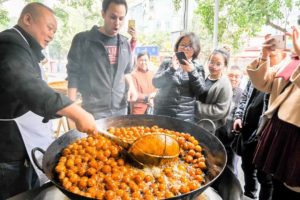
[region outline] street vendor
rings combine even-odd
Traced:
[[[66,116],[74,121],[78,130],[87,133],[94,133],[96,130],[96,124],[93,116],[72,102],[65,96],[52,90],[42,79],[41,71],[39,63],[44,57],[41,52],[48,44],[52,40],[57,28],[57,23],[53,11],[46,6],[40,3],[30,3],[25,6],[21,13],[16,26],[0,33],[0,199],[6,199],[16,194],[39,186],[44,180],[39,171],[34,169],[31,158],[31,149],[35,147],[40,147],[46,149],[53,140],[51,136],[51,130],[48,123],[44,123],[51,119],[62,116]]]

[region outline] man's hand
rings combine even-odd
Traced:
[[[90,134],[95,134],[97,133],[96,122],[93,116],[75,103],[72,104],[60,110],[55,114],[57,114],[61,116],[65,116],[69,118],[74,121],[76,126],[77,130]]]
[[[152,92],[154,93],[150,93],[148,101],[148,105],[151,107],[155,106],[154,105],[154,98],[156,94],[156,92]]]
[[[78,130],[82,132],[84,132],[88,134],[97,134],[96,122],[95,121],[94,116],[87,112],[83,112],[78,119],[74,121],[77,129]]]
[[[242,128],[242,120],[240,119],[236,119],[233,124],[233,130],[238,133],[239,133]]]
[[[138,40],[137,39],[137,34],[135,28],[131,27],[128,31],[128,32],[131,36],[133,38],[130,38],[134,41]]]
[[[138,93],[133,82],[133,80],[131,74],[126,74],[125,76],[125,80],[126,80],[129,87],[128,92],[127,101],[129,102],[133,102],[137,101],[138,97]]]

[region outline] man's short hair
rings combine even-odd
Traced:
[[[40,8],[44,8],[48,10],[49,11],[54,14],[54,11],[52,9],[45,5],[41,3],[37,2],[32,2],[34,3],[30,3],[25,6],[22,11],[20,15],[19,20],[26,14],[29,13],[34,17],[40,16],[39,15],[38,9]]]
[[[102,7],[102,12],[104,12],[104,14],[107,10],[110,4],[112,3],[124,5],[126,9],[126,14],[128,9],[128,8],[126,0],[103,0]]]
[[[233,65],[228,69],[231,70],[237,70],[242,71],[242,70],[239,66],[235,65]]]

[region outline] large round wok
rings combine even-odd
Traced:
[[[205,173],[206,183],[199,188],[186,194],[176,196],[168,199],[189,200],[193,199],[201,193],[218,178],[223,171],[225,167],[227,160],[225,149],[224,147],[217,137],[198,126],[194,124],[173,118],[164,116],[150,115],[127,115],[123,116],[101,119],[97,121],[98,125],[104,129],[108,129],[110,127],[115,127],[138,126],[142,125],[145,126],[151,126],[156,125],[160,127],[178,131],[190,133],[192,135],[198,140],[203,148],[206,159],[206,162],[208,169]],[[89,198],[80,196],[64,189],[57,179],[54,169],[61,155],[62,150],[71,143],[80,138],[86,137],[87,135],[72,129],[57,139],[50,145],[46,151],[44,151],[39,148],[32,149],[33,158],[36,150],[40,151],[44,154],[41,167],[38,162],[35,163],[56,186],[67,196],[71,199],[91,199]]]

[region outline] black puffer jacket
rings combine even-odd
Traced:
[[[6,30],[0,33],[0,119],[13,119],[21,116],[29,111],[31,111],[41,116],[45,117],[45,120],[51,119],[57,117],[56,113],[63,108],[66,107],[72,103],[66,96],[52,90],[42,79],[41,70],[39,66],[39,63],[44,57],[41,52],[42,48],[34,38],[19,26],[16,26],[12,29]],[[6,162],[19,161],[23,162],[27,156],[26,149],[21,135],[19,129],[14,121],[0,121],[0,163]]]
[[[164,115],[168,116],[173,117],[187,121],[194,121],[195,115],[195,100],[197,95],[201,94],[205,86],[204,77],[204,73],[203,66],[196,62],[197,61],[192,61],[195,67],[193,71],[188,73],[183,71],[180,67],[176,70],[171,66],[171,60],[167,60],[162,63],[159,69],[155,75],[153,79],[153,85],[159,89],[157,94],[154,100],[154,114],[159,115]]]

